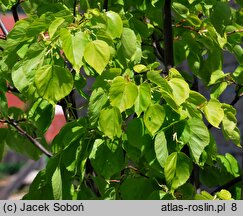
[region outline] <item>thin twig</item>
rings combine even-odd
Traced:
[[[229,32],[227,32],[227,34],[228,36],[235,33],[242,33],[243,31],[243,29],[239,29]]]
[[[9,118],[8,121],[4,121],[7,123],[12,126],[17,130],[19,134],[25,137],[33,144],[43,153],[47,156],[50,157],[52,157],[53,156],[51,152],[50,152],[40,143],[34,138],[30,135],[24,130],[20,127],[18,125],[14,120]]]

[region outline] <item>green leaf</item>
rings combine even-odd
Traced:
[[[145,130],[143,120],[139,118],[135,118],[128,123],[126,132],[127,136],[128,143],[132,146],[142,151],[144,147],[144,142],[146,142],[145,135]]]
[[[189,98],[187,100],[188,102],[193,104],[197,106],[198,107],[202,107],[207,101],[207,99],[202,95],[198,92],[194,91],[191,90],[189,96]]]
[[[222,121],[224,117],[224,112],[221,106],[221,103],[216,99],[212,99],[205,105],[203,110],[206,118],[210,124],[217,128],[219,128],[219,125]]]
[[[178,106],[185,102],[188,97],[189,97],[190,89],[188,83],[186,82],[182,79],[177,78],[173,78],[168,82],[172,90],[173,96],[173,97],[175,101]]]
[[[233,200],[230,192],[224,189],[220,190],[222,191],[216,193],[216,196],[221,200]]]
[[[57,65],[45,65],[40,68],[36,71],[35,78],[35,84],[37,88],[37,90],[40,96],[42,96],[44,100],[45,99],[51,102],[56,102],[63,98],[70,93],[73,87],[73,78],[71,72],[68,71],[64,68]]]
[[[235,157],[228,153],[226,153],[224,157],[224,155],[217,155],[217,161],[219,165],[221,168],[222,169],[231,175],[231,176],[236,177],[240,176],[241,172],[240,167],[238,163],[238,162]]]
[[[146,127],[150,133],[151,133],[153,137],[158,130],[159,130],[163,123],[165,119],[166,114],[163,106],[162,106],[158,104],[151,104],[145,112],[144,117],[144,122]]]
[[[118,108],[117,107],[113,107],[111,108],[106,108],[102,110],[101,109],[99,120],[99,126],[101,131],[107,136],[112,139],[115,137],[120,137],[122,132],[121,128],[122,120],[121,114]]]
[[[34,121],[35,124],[41,131],[46,132],[46,131],[49,127],[53,119],[55,113],[54,106],[46,101],[47,100],[39,99],[33,104],[29,112],[29,118]]]
[[[86,46],[84,52],[84,58],[87,63],[93,68],[95,69],[95,70],[98,74],[102,74],[102,73],[109,62],[110,58],[110,50],[109,45],[105,42],[101,40],[94,40],[96,41],[89,42]]]
[[[124,57],[130,59],[135,53],[137,49],[137,41],[136,36],[133,30],[132,30],[128,28],[123,28],[122,36],[121,41],[121,47]]]
[[[1,116],[7,117],[8,113],[8,106],[7,99],[5,93],[1,91],[1,89],[0,90],[0,116],[3,115]],[[0,87],[1,88],[1,85]]]
[[[243,66],[239,65],[241,66],[238,66],[235,70],[233,74],[233,76],[236,82],[240,84],[243,84]]]
[[[167,141],[165,135],[163,131],[161,131],[156,135],[154,143],[154,147],[156,155],[156,157],[160,165],[164,168],[165,164],[166,161],[168,156]]]
[[[60,32],[60,38],[62,43],[62,47],[65,54],[65,55],[70,62],[73,66],[77,73],[80,69],[83,64],[83,60],[82,59],[84,55],[86,45],[89,43],[89,39],[87,34],[83,32],[79,31],[77,32],[73,35],[66,29],[62,29]]]
[[[65,21],[65,19],[61,17],[57,17],[50,25],[48,30],[50,38],[54,38],[53,37],[57,30]]]
[[[223,104],[222,107],[224,111],[224,116],[222,122],[222,127],[223,133],[226,138],[226,139],[231,140],[239,147],[241,147],[241,143],[240,145],[241,140],[240,136],[240,132],[237,126],[236,112],[235,108],[230,105],[226,104]]]
[[[147,78],[152,82],[159,86],[161,88],[161,92],[163,97],[168,104],[174,109],[177,109],[178,107],[176,103],[174,98],[173,97],[173,91],[169,84],[167,83],[169,82],[162,77],[161,76],[159,71],[149,71],[147,74]]]
[[[114,79],[111,85],[109,92],[109,96],[111,103],[112,106],[115,106],[119,108],[121,112],[125,111],[127,109],[131,108],[134,104],[138,94],[138,90],[137,86],[133,83],[125,80],[123,77],[119,76]]]
[[[93,91],[90,97],[88,111],[90,118],[91,124],[94,125],[98,120],[100,113],[100,112],[107,102],[108,101],[108,97],[104,90],[100,87],[94,90]]]
[[[174,2],[173,1],[172,7],[179,15],[185,18],[188,16],[185,16],[189,14],[189,9],[187,7],[180,3]]]
[[[116,13],[112,11],[108,11],[107,13],[106,11],[107,21],[107,27],[106,32],[110,35],[112,39],[119,38],[120,38],[123,30],[123,23],[121,17]]]
[[[167,159],[165,163],[164,170],[165,174],[165,178],[168,185],[172,191],[173,191],[179,187],[186,183],[186,182],[189,178],[192,170],[192,163],[189,157],[183,153],[179,153],[175,152],[171,154],[170,154]]]
[[[122,199],[127,200],[147,200],[152,192],[153,192],[156,188],[153,183],[150,179],[140,178],[136,177],[138,178],[127,178],[121,185],[121,186],[120,190]]]
[[[96,140],[93,147],[92,151],[90,155],[90,160],[92,165],[94,169],[98,175],[102,175],[105,179],[110,179],[110,177],[120,171],[121,171],[124,166],[124,162],[123,151],[120,145],[115,151],[111,151],[103,140]]]
[[[53,198],[56,200],[61,200],[62,198],[62,179],[60,167],[58,166],[54,172],[52,178],[51,177],[52,186],[53,194]]]
[[[70,122],[69,122],[65,124],[57,135],[52,142],[51,147],[52,147],[52,151],[53,153],[57,153],[62,150],[64,149],[70,144],[76,141],[81,139],[84,135],[86,131],[85,127],[86,125],[85,118]]]
[[[138,86],[138,93],[137,97],[135,101],[135,112],[138,116],[138,117],[140,116],[143,111],[144,113],[149,105],[150,105],[151,101],[151,88],[149,84],[147,83],[142,83],[142,84]]]
[[[210,78],[210,83],[209,81],[208,86],[216,84],[220,82],[222,82],[222,80],[229,74],[225,74],[222,70],[215,70],[217,71],[213,71]]]
[[[214,196],[213,196],[209,193],[206,191],[202,191],[200,194],[196,194],[195,196],[195,200],[214,200]]]
[[[218,32],[222,35],[224,32],[226,26],[230,23],[231,17],[231,10],[229,4],[225,2],[217,2],[217,3],[213,9],[212,11],[211,18],[212,23],[217,31]]]
[[[186,125],[181,137],[183,142],[186,143],[188,143],[190,149],[193,157],[195,159],[196,163],[200,163],[199,162],[200,157],[203,152],[204,148],[208,145],[209,145],[210,139],[209,131],[202,120],[197,118],[190,118],[186,123]]]

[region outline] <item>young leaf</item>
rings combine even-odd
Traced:
[[[199,164],[199,160],[202,153],[204,149],[208,144],[209,146],[210,139],[209,132],[207,128],[202,120],[197,118],[192,118],[187,121],[187,122],[184,130],[181,137],[184,143],[188,143],[189,147],[194,158],[197,164],[198,162]]]
[[[146,111],[147,107],[150,105],[151,101],[151,88],[149,84],[147,83],[142,83],[142,84],[138,86],[138,93],[137,97],[135,101],[135,111],[138,116],[140,116],[142,112]]]
[[[85,50],[84,51],[84,58],[87,63],[93,68],[95,69],[95,70],[98,74],[102,74],[102,73],[109,62],[110,58],[110,49],[107,43],[101,40],[94,40],[96,41],[89,42],[86,46]]]
[[[73,78],[71,72],[68,71],[64,68],[60,66],[56,65],[45,65],[37,70],[35,76],[35,84],[37,88],[37,90],[40,96],[49,101],[55,103],[70,93],[73,87]]]
[[[204,107],[203,111],[204,111],[206,119],[207,119],[209,123],[213,125],[214,127],[218,128],[220,123],[221,123],[224,117],[224,112],[222,108],[220,107],[222,106],[220,102],[216,99],[211,99]]]
[[[60,38],[62,43],[62,47],[65,54],[65,55],[70,62],[73,66],[77,73],[80,69],[83,64],[83,60],[81,59],[83,58],[86,45],[89,43],[88,35],[85,33],[81,31],[76,32],[73,36],[67,29],[62,29],[60,32]]]
[[[156,135],[154,143],[154,147],[156,155],[156,157],[159,163],[163,168],[164,166],[168,156],[167,142],[164,132],[162,130]]]
[[[159,130],[163,123],[165,119],[166,114],[164,109],[161,105],[157,104],[151,104],[145,112],[144,117],[144,122],[146,127],[150,133],[151,133],[153,137],[158,130]]]
[[[56,32],[59,27],[65,22],[65,19],[61,17],[57,17],[50,25],[48,30],[50,38],[52,38]]]
[[[108,11],[107,13],[106,11],[107,21],[107,30],[106,28],[107,33],[111,36],[112,39],[119,38],[120,38],[122,33],[123,27],[123,23],[121,18],[118,13],[116,13],[112,11]]]
[[[115,137],[120,137],[122,132],[121,128],[122,120],[121,114],[118,108],[117,107],[113,107],[111,108],[106,108],[102,110],[101,109],[99,120],[99,126],[101,131],[107,136],[112,139]]]
[[[138,94],[138,90],[137,86],[133,83],[125,80],[123,77],[119,76],[114,79],[112,83],[109,91],[109,95],[112,107],[113,106],[115,106],[119,108],[121,112],[125,111],[127,109],[131,108],[134,104]]]
[[[165,178],[168,185],[171,189],[173,191],[182,185],[186,183],[186,182],[189,178],[192,170],[192,163],[189,157],[183,153],[181,153],[173,152],[173,153],[169,155],[165,163],[164,170],[165,174]]]

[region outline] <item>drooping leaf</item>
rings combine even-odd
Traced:
[[[138,94],[136,99],[135,102],[134,106],[136,114],[139,116],[141,115],[141,113],[145,111],[151,102],[151,89],[150,85],[146,83],[142,83],[142,84],[138,86]]]
[[[205,116],[209,122],[211,124],[215,127],[218,128],[220,123],[221,123],[224,117],[224,112],[222,108],[220,107],[222,106],[220,102],[216,99],[212,99],[205,105],[203,110],[205,114]]]
[[[134,104],[138,94],[138,90],[137,86],[133,83],[125,80],[124,78],[119,76],[114,79],[112,83],[109,91],[109,95],[112,107],[113,106],[115,106],[119,108],[121,112],[125,111],[127,109],[131,108]]]
[[[162,106],[158,104],[151,104],[145,112],[144,117],[144,122],[146,127],[152,135],[153,137],[158,130],[159,130],[163,123],[165,119],[166,114],[164,109],[163,106]]]
[[[165,135],[163,131],[161,131],[156,135],[154,143],[154,147],[156,155],[156,157],[161,166],[164,167],[166,161],[168,156],[167,141]]]
[[[84,53],[84,58],[87,63],[93,68],[95,69],[95,70],[98,74],[102,74],[102,73],[109,62],[110,58],[110,50],[109,46],[105,41],[99,40],[95,40],[93,41],[88,43],[85,48]]]
[[[107,136],[112,139],[115,137],[120,137],[122,132],[121,129],[122,120],[120,111],[119,110],[117,107],[114,107],[110,108],[106,108],[101,110],[99,120],[99,126],[101,131]]]
[[[56,65],[45,65],[37,70],[35,76],[35,84],[37,88],[38,94],[44,98],[42,99],[45,99],[51,102],[56,102],[63,98],[70,93],[73,87],[73,78],[71,73],[64,68],[60,66]]]
[[[77,73],[80,69],[83,64],[83,58],[86,45],[89,43],[88,35],[85,33],[81,31],[76,32],[73,36],[67,29],[62,29],[60,32],[60,38],[62,43],[62,47],[65,55],[70,62],[73,66]]]
[[[186,123],[185,129],[184,130],[182,134],[182,139],[184,143],[188,143],[190,149],[193,157],[195,159],[196,163],[199,163],[199,160],[202,153],[204,149],[208,144],[209,146],[210,138],[209,133],[207,128],[202,120],[197,118],[190,118]]]
[[[175,152],[171,154],[170,154],[167,159],[165,163],[164,169],[166,181],[171,190],[173,191],[179,187],[186,183],[186,182],[189,178],[192,170],[192,163],[189,157],[183,153],[179,153]]]

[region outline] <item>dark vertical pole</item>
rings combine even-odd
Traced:
[[[169,69],[174,66],[174,62],[173,47],[173,35],[172,24],[171,5],[171,0],[165,0],[164,7],[163,16],[164,14],[164,49],[165,63],[165,67],[167,74],[169,70]]]

